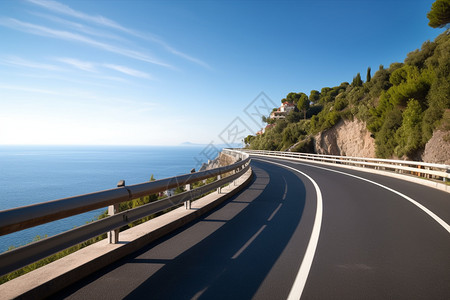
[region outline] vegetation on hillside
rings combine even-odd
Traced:
[[[355,118],[365,121],[376,142],[376,156],[384,158],[399,157],[418,159],[427,141],[431,138],[433,131],[442,121],[446,110],[450,109],[450,35],[448,30],[431,42],[427,40],[421,48],[409,53],[403,63],[393,63],[387,68],[381,65],[372,77],[370,68],[368,68],[365,83],[358,72],[351,83],[344,82],[334,87],[324,87],[320,91],[312,90],[308,96],[304,93],[289,93],[282,101],[293,102],[296,106],[295,110],[289,113],[285,119],[276,120],[266,119],[271,124],[262,135],[249,136],[244,140],[250,149],[279,150],[288,150],[302,152],[314,152],[312,135],[332,127],[343,118],[351,120]],[[438,15],[432,19],[436,27],[441,27],[448,23],[448,13],[442,13],[446,8],[449,1],[436,1],[433,7],[438,7],[431,15]],[[446,4],[435,5],[439,2],[445,2]]]

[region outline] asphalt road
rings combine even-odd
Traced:
[[[450,232],[415,204],[405,198],[402,194],[427,208],[446,224],[450,224],[450,197],[447,193],[408,182],[364,172],[264,158],[256,158],[251,162],[255,177],[249,187],[206,216],[111,266],[98,272],[58,294],[54,298],[83,299],[193,299],[286,299],[290,294],[293,298],[312,299],[450,299]],[[318,239],[310,238],[315,229]],[[305,257],[309,257],[312,262],[309,267]],[[268,162],[285,164],[288,168]],[[346,173],[335,173],[333,169]],[[369,182],[358,177],[374,181]]]

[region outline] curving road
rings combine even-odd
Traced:
[[[140,298],[163,299],[303,299],[450,299],[450,197],[447,193],[401,180],[347,169],[273,159],[254,157],[252,163],[255,176],[250,186],[215,210],[197,221],[150,245],[140,251],[70,287],[54,297],[73,299],[129,299]]]

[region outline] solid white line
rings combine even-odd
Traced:
[[[314,257],[318,242],[321,227],[323,210],[322,195],[320,189],[318,185],[311,177],[304,173],[292,167],[270,161],[264,161],[266,162],[278,165],[292,170],[299,173],[308,178],[312,183],[316,191],[317,197],[317,205],[315,218],[313,227],[309,242],[303,259],[291,290],[287,299],[290,300],[297,300],[301,297]]]
[[[271,221],[276,214],[278,212],[282,205],[282,204],[281,202],[278,206],[267,220],[267,221]]]
[[[450,233],[450,225],[448,224],[430,210],[424,206],[413,199],[407,196],[402,193],[374,181],[361,177],[351,174],[340,171],[312,165],[308,164],[300,163],[296,162],[296,164],[304,165],[329,171],[345,175],[359,179],[373,184],[383,188],[396,194],[402,197],[410,202],[415,205],[430,216],[431,217],[446,230]]]
[[[257,237],[266,227],[268,225],[263,225],[241,248],[232,256],[232,259],[235,259],[249,246]]]
[[[309,164],[297,162],[297,159],[289,159],[296,162],[294,163],[297,164],[325,170],[338,173],[356,178],[373,184],[383,188],[396,194],[402,197],[408,201],[413,204],[427,214],[446,230],[450,234],[450,225],[443,220],[438,216],[430,210],[418,202],[411,198],[393,189],[368,179],[351,174],[340,171],[335,170],[317,166]],[[282,158],[276,156],[264,155],[255,155],[258,156],[264,156],[277,159],[282,161]]]

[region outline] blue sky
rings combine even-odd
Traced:
[[[402,62],[408,53],[420,47],[424,41],[433,39],[444,30],[429,28],[426,14],[430,9],[433,0],[375,0],[257,1],[89,1],[1,0],[0,7],[0,144],[31,144],[158,145],[176,145],[186,141],[197,143],[220,143],[232,141],[229,134],[234,128],[243,135],[254,132],[260,127],[248,112],[249,104],[257,108],[260,101],[279,103],[288,92],[308,92],[327,86],[331,87],[352,79],[359,71],[364,79],[368,66],[377,71],[379,65],[389,66],[393,62]]]

